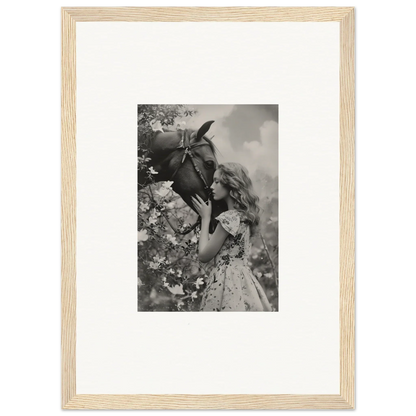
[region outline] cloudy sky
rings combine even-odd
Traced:
[[[197,129],[206,121],[215,120],[207,134],[207,137],[215,136],[213,140],[220,152],[218,162],[238,162],[246,166],[252,176],[257,169],[263,170],[274,178],[278,175],[278,105],[188,105],[187,107],[197,110],[198,114],[190,118],[183,119],[187,127]]]

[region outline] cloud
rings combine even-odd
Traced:
[[[222,124],[223,119],[224,119],[230,115],[234,108],[234,105],[189,105],[188,108],[197,110],[199,112],[191,118],[187,119],[187,123],[188,127],[198,129],[204,122],[211,120],[215,120],[215,123],[211,127],[208,136],[209,136],[212,130],[214,133],[217,126]]]
[[[245,166],[249,171],[250,175],[254,174],[256,170],[261,169],[274,178],[278,175],[278,123],[274,120],[268,120],[258,127],[260,140],[246,141],[236,149],[236,143],[231,143],[230,127],[229,118],[227,123],[227,118],[236,107],[232,105],[195,105],[187,107],[198,110],[198,114],[192,117],[185,119],[187,127],[197,129],[205,122],[211,120],[215,120],[207,134],[207,137],[215,136],[213,140],[220,153],[218,156],[219,163],[228,162],[238,162]]]
[[[251,168],[252,171],[254,167],[265,171],[273,177],[278,176],[278,126],[277,121],[269,120],[264,122],[260,129],[260,141],[256,141],[244,142],[243,149],[248,152]]]
[[[236,162],[240,163],[246,167],[252,176],[256,170],[261,170],[273,177],[278,176],[278,125],[276,121],[268,120],[263,123],[259,128],[260,141],[255,140],[243,143],[242,147],[236,150],[231,144],[229,137],[229,129],[225,128],[219,132],[218,136],[215,137],[214,142],[221,152],[221,156],[218,159],[220,163],[225,162]]]

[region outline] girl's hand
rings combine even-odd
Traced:
[[[212,209],[211,201],[209,199],[207,205],[198,194],[196,197],[190,197],[192,198],[192,202],[196,210],[201,217],[201,219],[210,219],[211,215]]]

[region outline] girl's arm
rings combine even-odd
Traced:
[[[210,261],[218,252],[222,246],[229,233],[225,230],[219,222],[210,239],[209,236],[209,228],[210,218],[202,218],[201,227],[201,231],[199,243],[199,260],[204,263]]]
[[[201,233],[199,243],[199,260],[204,263],[210,261],[218,252],[223,244],[229,233],[224,229],[219,222],[211,238],[209,235],[209,226],[212,208],[210,199],[206,205],[200,196],[197,195],[191,199],[196,210],[201,217]]]

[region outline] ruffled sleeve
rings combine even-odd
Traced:
[[[217,217],[216,218],[221,224],[224,229],[234,237],[237,233],[240,223],[240,216],[238,212],[239,211],[232,210],[230,211],[226,211],[222,213]]]

